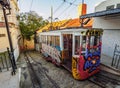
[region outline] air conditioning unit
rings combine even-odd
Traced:
[[[115,5],[109,5],[111,6],[107,6],[106,9],[106,10],[110,10],[114,9]]]
[[[119,8],[120,10],[120,3],[116,5],[118,6],[115,8]]]

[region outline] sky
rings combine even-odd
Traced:
[[[44,19],[48,19],[51,15],[51,6],[53,9],[53,19],[58,18],[60,20],[73,18],[77,18],[78,16],[78,4],[79,4],[83,1],[81,0],[66,0],[66,2],[62,2],[65,0],[18,0],[18,4],[19,6],[20,12],[25,12],[34,11],[44,18]],[[95,5],[96,5],[102,1],[104,0],[84,0],[84,1],[87,5],[87,13],[91,13],[95,11],[94,10]],[[70,3],[74,3],[71,6]],[[68,1],[69,3],[67,3]]]

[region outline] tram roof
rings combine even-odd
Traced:
[[[87,31],[89,29],[81,28],[77,29],[79,28],[76,29],[74,28],[72,29],[66,29],[58,30],[54,30],[43,32],[42,32],[39,34],[46,33],[59,33],[70,32],[74,32],[83,31]]]
[[[98,32],[99,31],[101,36],[102,32],[103,34],[103,30],[99,28],[100,29],[96,28],[90,28],[92,29],[84,28],[81,28],[77,29],[71,29],[57,30],[52,31],[42,32],[38,34],[45,35],[54,35],[67,34],[73,34],[73,33],[81,35],[88,35],[88,32],[92,34],[97,31]]]
[[[63,21],[53,22],[52,25],[52,30],[56,30],[61,29],[59,30],[68,29],[73,29],[78,28],[78,30],[81,26],[81,19],[77,18],[73,18],[75,19],[61,20]],[[87,18],[83,20],[83,24],[84,22],[83,26],[84,24],[84,28],[92,28],[93,20],[94,19],[91,19]],[[50,31],[51,29],[51,23],[47,24],[49,25],[44,26],[44,27],[39,29],[38,31],[37,29],[37,33],[45,31]]]

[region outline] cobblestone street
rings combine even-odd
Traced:
[[[71,73],[70,73],[65,69],[61,67],[57,67],[50,62],[47,62],[40,53],[39,53],[35,51],[32,51],[28,53],[36,60],[36,61],[41,63],[43,68],[47,71],[47,75],[48,75],[58,84],[60,88],[100,88],[100,87],[86,80],[82,81],[75,80],[72,76]],[[18,65],[22,67],[21,84],[20,82],[21,88],[31,88],[31,84],[30,77],[29,73],[27,69],[27,65],[25,63],[24,56],[22,53],[19,60],[18,60],[20,65]],[[43,84],[44,82],[45,84],[46,85],[47,85],[47,81],[46,83],[43,79],[41,80]],[[42,88],[46,88],[46,86],[43,86],[42,87]],[[48,88],[50,88],[49,84],[47,87]]]

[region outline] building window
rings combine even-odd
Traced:
[[[120,3],[119,5],[118,3],[116,8],[120,8]]]
[[[108,6],[107,5],[106,10],[110,10],[114,9],[114,5],[110,5],[112,6]]]
[[[0,34],[0,37],[5,37],[5,34]]]

